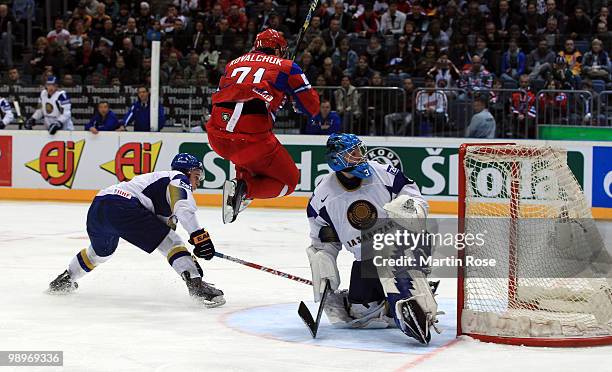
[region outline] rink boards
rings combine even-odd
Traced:
[[[98,190],[118,182],[128,180],[141,173],[168,169],[172,157],[179,152],[190,152],[202,159],[205,167],[205,179],[195,194],[198,204],[211,206],[220,205],[222,183],[235,175],[233,166],[218,156],[209,146],[206,134],[186,133],[144,133],[112,132],[95,135],[88,132],[60,132],[53,137],[42,131],[3,131],[0,135],[0,199],[89,201]],[[433,213],[454,214],[457,209],[458,177],[458,146],[466,140],[459,138],[363,137],[368,149],[368,157],[400,168],[419,185],[422,193],[428,200]],[[514,141],[519,143],[560,147],[567,150],[567,162],[583,189],[595,218],[612,219],[612,142],[552,141]],[[280,135],[279,139],[292,155],[301,173],[300,181],[293,195],[277,199],[255,201],[252,206],[280,208],[304,208],[314,187],[330,170],[325,160],[325,136]]]

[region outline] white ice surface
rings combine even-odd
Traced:
[[[392,330],[336,333],[325,323],[320,330],[321,340],[311,340],[294,313],[299,301],[312,299],[312,291],[308,286],[217,258],[209,262],[202,261],[206,278],[225,291],[227,304],[217,309],[201,309],[188,298],[184,284],[162,256],[155,252],[149,255],[122,241],[113,258],[81,280],[78,292],[68,296],[51,296],[44,293],[50,280],[63,271],[74,254],[87,245],[85,222],[88,205],[72,203],[37,203],[0,201],[0,350],[64,350],[64,367],[14,367],[14,371],[161,371],[274,370],[295,371],[378,370],[459,371],[587,371],[591,372],[612,371],[612,347],[573,349],[530,348],[487,344],[467,339],[453,340],[452,329],[447,329],[442,347],[425,350]],[[304,248],[308,244],[305,211],[248,209],[235,224],[222,225],[220,210],[201,208],[198,215],[209,230],[219,251],[307,278],[310,274]],[[440,285],[441,303],[448,307],[455,297],[455,281],[446,279]],[[274,328],[286,336],[284,341],[271,334],[256,334],[275,313],[279,316]],[[351,256],[345,251],[338,260],[346,287],[351,263]],[[258,311],[262,318],[261,324],[248,324],[258,320]],[[442,322],[452,324],[452,316]],[[0,372],[13,369],[0,366]]]

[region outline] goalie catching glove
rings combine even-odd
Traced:
[[[199,229],[190,234],[190,239],[187,241],[191,244],[195,246],[193,252],[196,257],[203,258],[206,260],[212,259],[215,253],[214,244],[213,244],[209,234],[205,229]]]

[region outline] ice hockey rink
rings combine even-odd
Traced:
[[[612,371],[612,346],[585,348],[536,348],[486,344],[467,338],[455,339],[455,280],[443,280],[438,291],[439,307],[448,313],[440,317],[443,334],[433,335],[431,344],[424,348],[406,337],[397,329],[377,330],[341,330],[332,328],[325,318],[314,341],[296,313],[299,300],[307,300],[313,310],[312,287],[217,258],[202,263],[207,281],[214,283],[225,292],[226,305],[213,309],[203,308],[192,302],[182,281],[158,252],[148,255],[122,240],[113,258],[80,280],[78,292],[65,296],[52,296],[45,293],[48,283],[64,270],[73,255],[88,245],[85,222],[88,205],[83,203],[31,202],[0,201],[0,350],[59,350],[64,352],[64,367],[16,367],[14,371],[255,371],[259,370],[308,371],[370,370],[375,371],[589,371]],[[219,252],[310,279],[310,272],[304,248],[308,245],[308,227],[304,210],[248,209],[235,224],[223,225],[218,208],[199,208],[199,219],[210,232]],[[348,251],[339,255],[340,271],[346,288],[352,257]],[[0,367],[0,371],[9,371],[10,367]],[[186,239],[186,231],[178,230]],[[604,225],[608,231],[612,222]]]

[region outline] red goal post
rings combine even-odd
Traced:
[[[489,280],[497,286],[494,290],[466,293],[470,280],[479,282],[479,286],[486,289],[488,279],[483,279],[466,277],[467,271],[465,266],[458,266],[457,295],[457,336],[466,335],[482,341],[514,345],[560,347],[592,346],[612,344],[612,329],[610,325],[598,334],[580,335],[559,335],[552,332],[544,338],[530,334],[513,334],[513,329],[507,332],[497,329],[487,329],[486,323],[523,322],[561,324],[565,321],[565,312],[569,312],[568,307],[573,311],[571,300],[565,297],[566,305],[560,309],[550,306],[542,306],[537,297],[526,298],[517,295],[520,277],[517,271],[520,264],[518,260],[518,250],[523,249],[528,251],[530,247],[519,247],[519,220],[521,216],[521,162],[540,157],[547,157],[560,164],[559,153],[547,146],[525,146],[512,143],[468,143],[460,145],[458,179],[459,186],[458,205],[458,233],[466,233],[466,223],[468,198],[475,198],[472,190],[468,190],[472,185],[466,173],[466,157],[482,156],[499,160],[503,164],[509,178],[507,195],[502,202],[491,201],[486,204],[496,205],[500,215],[508,218],[508,235],[506,240],[502,238],[496,248],[507,249],[507,280],[503,286],[499,285],[499,279]],[[549,278],[537,279],[530,278],[522,281],[545,282],[540,289],[557,293],[563,290],[568,291],[564,283],[555,283],[559,288],[551,288],[550,284],[553,280]],[[505,307],[497,303],[488,307],[486,296],[478,298],[483,293],[492,294],[506,301]],[[470,318],[472,324],[477,323],[479,330],[464,329],[464,318]],[[483,305],[476,312],[466,307],[467,302]],[[612,293],[603,291],[603,301],[612,302]],[[458,251],[458,258],[464,263],[467,248]],[[571,173],[563,157],[564,174]],[[580,321],[590,314],[580,316]],[[524,319],[530,317],[533,312],[533,319]],[[573,181],[577,183],[571,174]]]

